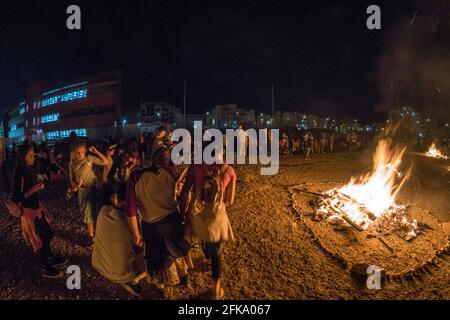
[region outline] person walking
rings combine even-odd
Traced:
[[[212,275],[212,289],[213,293],[212,298],[216,300],[221,300],[224,296],[224,290],[221,285],[222,275],[222,268],[223,250],[224,244],[228,241],[234,241],[234,235],[227,215],[226,208],[232,206],[234,202],[236,182],[237,178],[234,169],[225,163],[220,164],[216,163],[211,165],[205,164],[192,164],[188,173],[181,193],[180,208],[183,214],[187,216],[187,237],[196,236],[202,241],[205,258],[211,261]],[[189,196],[192,191],[193,195],[189,202]]]

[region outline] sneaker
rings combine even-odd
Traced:
[[[58,256],[54,256],[50,258],[48,263],[50,267],[55,268],[59,268],[64,267],[68,264],[68,260],[69,259]]]
[[[63,271],[49,267],[41,270],[41,277],[45,279],[59,279],[64,277]]]

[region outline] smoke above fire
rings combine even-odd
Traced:
[[[408,106],[419,112],[432,118],[434,127],[437,135],[449,119],[450,95],[450,1],[431,1],[427,0],[421,3],[413,14],[400,19],[388,33],[383,44],[384,49],[380,59],[376,73],[376,80],[381,94],[377,110],[385,114],[390,110]]]

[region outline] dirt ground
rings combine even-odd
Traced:
[[[445,255],[419,279],[412,279],[399,282],[388,282],[379,290],[369,290],[353,279],[349,270],[324,251],[301,221],[292,206],[289,187],[306,183],[345,183],[353,176],[358,176],[371,168],[370,156],[364,153],[357,155],[339,154],[314,155],[307,161],[298,156],[287,156],[282,159],[279,174],[272,176],[260,176],[258,166],[237,166],[238,183],[236,203],[229,211],[229,217],[236,236],[236,242],[227,244],[224,253],[224,267],[223,282],[226,299],[450,299],[450,255]],[[36,259],[30,249],[26,247],[21,237],[18,222],[6,212],[2,204],[0,211],[0,299],[132,299],[122,288],[103,279],[90,265],[90,250],[86,248],[86,231],[74,203],[66,204],[64,198],[65,188],[63,182],[50,185],[47,191],[55,218],[53,228],[56,234],[54,250],[70,258],[71,264],[80,265],[82,272],[82,290],[67,290],[64,280],[42,280],[39,276]],[[417,168],[399,196],[427,210],[441,222],[450,221],[450,173],[444,169],[450,163],[410,154],[409,158]],[[203,263],[201,251],[198,246],[193,249],[195,269],[192,273],[192,290],[179,286],[170,289],[169,299],[207,299],[211,293],[209,289],[211,282],[207,266]],[[157,295],[153,287],[144,283],[143,299],[156,299]],[[0,202],[7,195],[3,191],[0,195]]]

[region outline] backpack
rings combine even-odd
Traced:
[[[195,193],[190,205],[189,211],[192,216],[197,216],[206,220],[214,220],[220,213],[225,212],[224,193],[225,190],[222,190],[221,179],[223,175],[228,169],[225,163],[220,169],[216,168],[209,170],[201,182],[200,186],[196,193]]]

